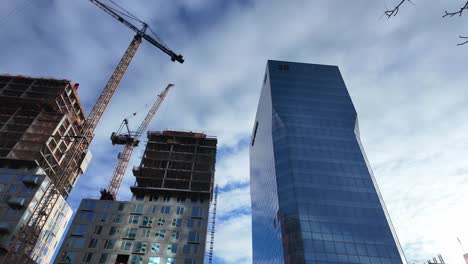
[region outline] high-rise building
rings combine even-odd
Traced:
[[[21,231],[21,227],[26,224],[33,211],[35,206],[43,195],[50,179],[40,167],[36,161],[26,160],[20,160],[0,158],[0,263],[10,248],[10,244],[13,238]],[[50,263],[52,256],[55,251],[58,244],[72,215],[71,208],[64,199],[60,197],[53,209],[50,217],[40,234],[39,239],[34,248],[31,258],[35,263],[43,264]]]
[[[0,157],[12,159],[36,160],[50,179],[55,182],[59,166],[63,163],[65,156],[72,146],[76,138],[80,136],[80,129],[85,120],[83,109],[77,94],[78,85],[66,80],[62,80],[16,76],[0,75]],[[79,156],[81,165],[72,175],[66,175],[67,179],[64,190],[60,190],[63,195],[67,196],[74,185],[80,173],[85,169],[90,157],[89,152]]]
[[[250,175],[252,210],[253,263],[292,263],[296,264],[313,263],[400,263],[405,262],[403,254],[364,152],[360,139],[356,112],[338,67],[321,65],[276,61],[268,61],[251,140],[250,155]]]
[[[19,76],[0,75],[0,260],[1,262],[12,249],[12,242],[22,234],[22,229],[31,219],[48,186],[55,190],[60,168],[64,165],[65,156],[69,153],[77,137],[81,136],[80,131],[85,119],[82,107],[77,94],[78,85],[65,80]],[[29,258],[36,263],[50,263],[53,254],[64,232],[66,225],[71,218],[72,212],[70,207],[65,200],[80,174],[85,170],[90,158],[90,153],[81,153],[73,165],[77,165],[73,173],[65,176],[65,184],[57,190],[62,194],[52,208],[44,227],[35,231],[38,236],[38,240]]]
[[[82,201],[54,263],[133,263],[170,264],[203,264],[209,218],[209,211],[213,188],[217,139],[201,133],[170,131],[162,132],[148,132],[148,141],[140,166],[132,168],[137,182],[130,188],[133,194],[131,201],[119,201],[86,199]]]

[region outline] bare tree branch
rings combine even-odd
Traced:
[[[468,0],[467,1],[466,3],[465,3],[463,7],[461,7],[459,11],[455,12],[449,12],[445,11],[445,14],[441,17],[446,17],[448,16],[452,17],[458,14],[460,16],[461,16],[464,10],[468,10]]]
[[[459,46],[464,45],[468,43],[468,37],[464,36],[459,36],[460,39],[466,39],[466,41],[461,43],[457,44]]]
[[[416,5],[410,0],[401,0],[401,1],[394,9],[390,10],[387,9],[384,13],[388,18],[392,18],[390,17],[395,16],[398,14],[399,10],[400,7],[403,3],[408,2],[414,5]]]

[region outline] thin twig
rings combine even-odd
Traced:
[[[461,43],[457,44],[459,46],[464,45],[468,43],[468,37],[464,36],[459,36],[460,39],[466,39],[466,41]]]
[[[463,7],[461,7],[459,11],[455,12],[449,12],[445,11],[445,14],[441,17],[446,17],[448,16],[452,17],[458,14],[460,16],[461,16],[464,10],[468,10],[468,0],[467,1],[466,3],[465,3]]]
[[[410,0],[401,0],[401,1],[394,9],[390,10],[387,9],[384,13],[388,18],[392,18],[390,17],[395,16],[398,14],[400,6],[404,3],[407,2],[413,3],[411,4],[416,5]]]

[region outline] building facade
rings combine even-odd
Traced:
[[[0,262],[2,262],[8,250],[10,250],[10,243],[18,234],[21,230],[21,227],[26,224],[32,213],[34,207],[42,197],[50,181],[49,177],[44,172],[35,161],[4,159],[0,158]],[[61,196],[53,208],[51,216],[39,236],[39,240],[34,248],[31,258],[35,263],[50,263],[53,255],[69,221],[72,215],[72,209]]]
[[[67,80],[63,80],[18,76],[0,75],[0,157],[12,159],[31,160],[36,160],[51,180],[55,182],[59,167],[63,164],[66,154],[71,148],[76,137],[80,136],[80,130],[85,120],[84,112],[77,93],[78,85]],[[67,179],[65,189],[60,191],[64,196],[68,196],[78,177],[85,168],[90,157],[83,154],[77,162],[77,169],[70,175],[66,175]]]
[[[140,264],[144,263],[159,264],[203,264],[204,262],[210,203],[212,198],[217,139],[201,133],[165,131],[161,132],[149,132],[146,148],[140,166],[132,168],[137,182],[131,188],[133,195],[131,201],[119,201],[84,199],[80,205],[54,263],[125,263]]]
[[[356,112],[338,68],[339,67],[277,61],[268,61],[251,140],[250,155],[250,175],[252,210],[253,263],[292,263],[297,264],[318,263],[406,263],[403,254],[364,152],[360,139]]]

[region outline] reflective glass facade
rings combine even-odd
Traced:
[[[253,248],[253,263],[382,263],[406,263],[375,181],[360,142],[356,112],[338,68],[331,66],[275,61],[268,61],[254,128],[252,134],[250,154]]]

